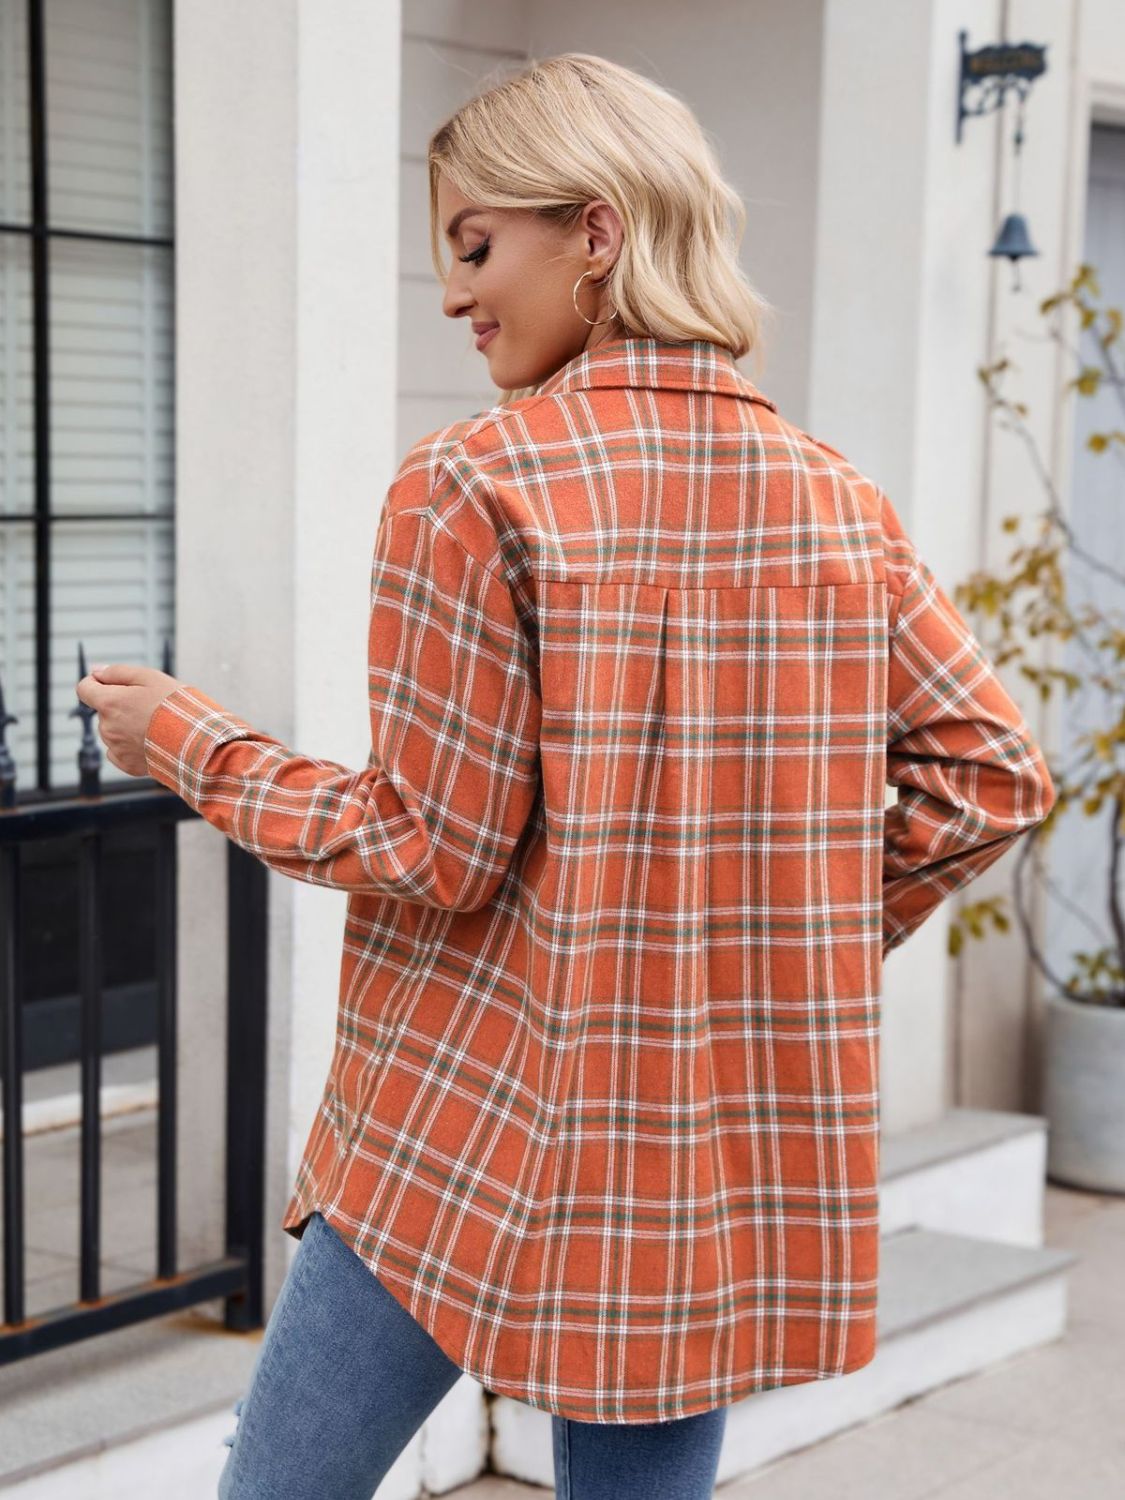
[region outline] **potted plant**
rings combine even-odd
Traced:
[[[1073,567],[1095,570],[1125,597],[1125,576],[1083,544],[1062,512],[1050,475],[1026,421],[1027,407],[1002,395],[999,386],[1011,364],[1007,358],[977,368],[994,414],[1026,443],[1047,497],[1035,537],[1016,546],[1002,576],[979,569],[953,591],[957,604],[994,625],[996,634],[984,646],[997,666],[1014,658],[1045,701],[1060,687],[1068,700],[1080,690],[1093,699],[1093,727],[1074,737],[1074,764],[1050,767],[1058,798],[1048,817],[1021,841],[1013,869],[1012,901],[1029,957],[1047,982],[1043,1108],[1048,1125],[1048,1178],[1097,1191],[1125,1192],[1125,916],[1119,887],[1125,837],[1125,629],[1113,610],[1072,602]],[[1028,908],[1029,870],[1047,884],[1047,899],[1067,901],[1066,895],[1044,880],[1042,863],[1033,857],[1071,810],[1104,822],[1104,901],[1099,912],[1084,907],[1077,915],[1094,935],[1093,947],[1071,953],[1069,971],[1051,961],[1036,939]],[[1100,296],[1094,267],[1082,263],[1067,288],[1044,299],[1039,306],[1054,339],[1076,368],[1064,389],[1086,398],[1104,389],[1113,392],[1122,409],[1122,426],[1089,434],[1087,448],[1120,467],[1125,492],[1125,377],[1117,345],[1122,331],[1122,310],[1094,304]],[[1007,899],[1002,895],[963,905],[950,927],[949,952],[959,954],[966,937],[984,937],[989,927],[1008,930]],[[1080,672],[1024,661],[1023,635],[1073,641],[1084,669]],[[1072,348],[1063,327],[1068,306],[1078,315],[1079,344]],[[1018,534],[1023,519],[1006,515],[1002,529]]]

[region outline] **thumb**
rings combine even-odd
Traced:
[[[128,684],[135,681],[137,670],[134,666],[127,664],[97,664],[90,668],[91,674],[97,676],[100,681],[108,683]]]

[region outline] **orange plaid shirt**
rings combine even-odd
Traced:
[[[446,1352],[488,1389],[577,1421],[662,1422],[728,1404],[756,1390],[837,1376],[868,1364],[876,1350],[879,1147],[877,1052],[883,956],[1050,812],[1055,788],[1023,715],[905,532],[888,497],[839,453],[788,422],[719,345],[628,336],[575,356],[528,398],[453,423],[415,443],[392,482],[376,533],[368,646],[371,753],[363,770],[293,751],[186,683],[159,703],[146,734],[147,769],[222,832],[282,875],[348,891],[334,1054],[281,1227],[298,1238],[317,1209]]]

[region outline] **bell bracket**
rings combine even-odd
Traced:
[[[962,138],[962,124],[965,118],[985,114],[1001,106],[1008,91],[1013,89],[1017,93],[1021,107],[1033,81],[1046,71],[1046,46],[1028,42],[991,44],[970,51],[967,46],[968,31],[962,28],[959,32],[960,64],[955,140],[960,145]],[[975,103],[966,106],[966,96],[975,90]]]

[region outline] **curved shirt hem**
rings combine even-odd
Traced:
[[[521,1383],[487,1374],[473,1361],[467,1362],[463,1342],[450,1339],[439,1325],[415,1314],[410,1305],[410,1279],[386,1273],[378,1256],[367,1256],[358,1249],[355,1234],[345,1218],[338,1217],[331,1202],[315,1192],[305,1197],[295,1190],[280,1224],[284,1231],[299,1241],[312,1214],[318,1211],[395,1300],[430,1336],[448,1358],[490,1393],[507,1396],[528,1406],[568,1420],[601,1425],[648,1425],[695,1416],[734,1404],[760,1392],[792,1385],[814,1383],[851,1373],[873,1362],[878,1346],[874,1316],[852,1326],[858,1351],[839,1368],[790,1371],[766,1384],[752,1375],[732,1382],[729,1392],[717,1399],[675,1402],[673,1412],[646,1398],[646,1409],[638,1412],[636,1399],[603,1392],[593,1394],[580,1409],[569,1401],[552,1400]],[[597,1419],[590,1414],[594,1407],[604,1409],[607,1405],[616,1406],[619,1414],[611,1419]]]

